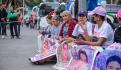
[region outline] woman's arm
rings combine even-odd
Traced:
[[[91,41],[90,42],[92,41],[92,37],[87,34],[82,34],[83,38],[87,41]]]
[[[63,40],[62,36],[59,36],[59,42],[60,44]]]
[[[81,45],[85,45],[98,46],[102,46],[105,42],[106,40],[107,39],[102,37],[100,38],[99,39],[97,42],[93,42],[81,40],[78,40],[74,41],[76,44]]]

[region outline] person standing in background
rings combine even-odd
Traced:
[[[37,23],[37,15],[36,10],[33,10],[31,14],[32,24],[31,25],[33,29],[34,29]]]
[[[2,31],[1,22],[1,14],[2,16],[1,12],[1,8],[2,4],[0,4],[0,35],[2,35]]]
[[[14,37],[14,32],[17,39],[20,39],[17,27],[18,23],[14,21],[17,21],[17,12],[13,6],[11,6],[10,9],[10,11],[8,11],[8,15],[7,16],[9,20],[11,23],[10,22],[10,27],[11,39],[15,38]],[[14,31],[13,32],[13,30],[14,30]]]
[[[20,37],[20,27],[22,24],[22,22],[21,11],[20,12],[21,8],[19,6],[17,9],[17,14],[18,24],[18,28],[17,26],[19,35]]]
[[[4,4],[2,4],[1,13],[1,19],[2,25],[1,23],[2,31],[2,38],[5,38],[6,34],[7,36],[6,31],[6,27],[7,23],[6,25],[7,20],[7,16],[6,5]]]

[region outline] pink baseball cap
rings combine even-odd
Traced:
[[[117,18],[121,18],[121,9],[119,10],[118,11],[116,15]]]
[[[92,11],[87,14],[90,15],[96,14],[102,16],[106,16],[107,11],[106,10],[104,7],[100,6],[97,7]]]

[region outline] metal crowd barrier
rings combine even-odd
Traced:
[[[0,24],[4,23],[8,24],[15,23],[21,22],[19,21],[13,21],[9,22],[10,21],[6,22],[0,22]]]
[[[107,4],[106,7],[107,12],[117,12],[120,8],[121,10],[121,5],[113,5]]]

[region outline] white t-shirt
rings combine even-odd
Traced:
[[[73,31],[72,35],[77,37],[79,34],[83,34],[84,32],[84,31],[80,25],[78,24],[77,23]],[[92,23],[88,22],[86,22],[86,27],[88,35],[92,35]]]
[[[62,25],[61,24],[57,26],[57,27],[53,25],[51,29],[51,34],[55,36],[55,38],[59,38],[59,35],[61,28]]]
[[[100,28],[98,28],[98,26],[99,25],[95,24],[94,32],[93,36],[95,36],[99,38],[101,37],[106,38],[106,42],[102,45],[106,47],[107,46],[111,45],[113,43],[114,39],[114,32],[112,28],[109,23],[108,24],[105,20]]]

